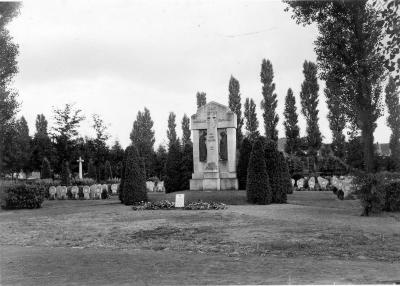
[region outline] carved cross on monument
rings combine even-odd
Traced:
[[[76,161],[79,163],[79,179],[83,179],[82,168],[82,163],[85,161],[81,159],[81,157],[78,158],[80,159]]]

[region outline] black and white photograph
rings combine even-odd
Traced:
[[[0,2],[0,285],[144,285],[400,285],[400,0],[27,0]]]

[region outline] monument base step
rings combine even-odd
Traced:
[[[219,179],[191,179],[190,182],[190,190],[195,190],[199,191],[206,190],[238,190],[238,180],[235,178],[225,178],[221,179],[217,178]]]

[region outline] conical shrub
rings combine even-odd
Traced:
[[[262,139],[258,139],[254,144],[251,152],[248,166],[247,175],[247,183],[246,188],[247,200],[249,203],[260,204],[267,204],[271,203],[272,199],[271,189],[269,184],[269,180],[267,172],[266,165],[264,158],[264,154],[263,145]]]

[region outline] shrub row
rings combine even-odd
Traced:
[[[2,205],[1,207],[5,209],[27,209],[40,208],[42,203],[43,203],[45,190],[43,186],[24,184],[16,184],[5,187],[3,191]]]

